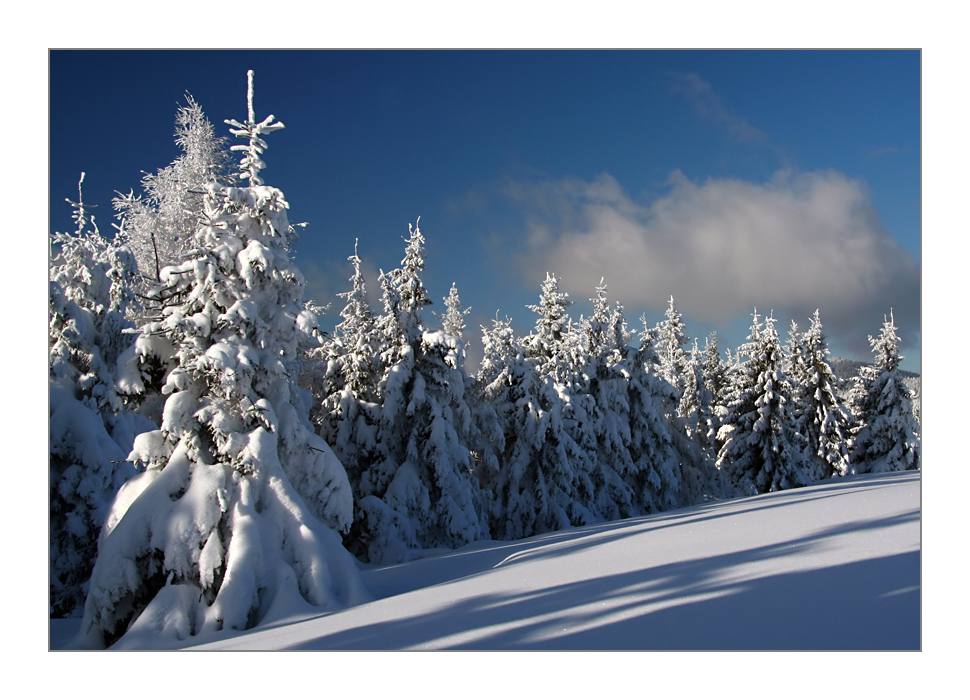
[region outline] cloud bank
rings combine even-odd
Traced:
[[[764,184],[732,179],[710,179],[697,185],[678,172],[671,174],[668,193],[647,205],[634,201],[611,175],[603,175],[591,182],[576,179],[539,183],[511,183],[506,191],[526,212],[527,232],[516,261],[524,283],[537,285],[547,271],[558,273],[573,297],[587,298],[601,277],[605,277],[611,296],[629,307],[663,309],[672,293],[680,311],[698,320],[712,322],[749,314],[756,305],[761,311],[775,310],[776,318],[794,318],[802,326],[817,307],[828,332],[841,334],[856,353],[868,354],[867,334],[876,334],[891,306],[905,345],[918,342],[919,325],[920,273],[918,263],[886,232],[863,184],[835,171],[795,175],[781,172]]]

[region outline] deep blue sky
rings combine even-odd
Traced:
[[[103,232],[110,229],[113,192],[138,189],[142,170],[154,172],[179,155],[172,136],[175,112],[189,91],[224,136],[226,118],[246,119],[246,69],[256,72],[255,108],[258,120],[272,113],[287,127],[267,137],[265,181],[284,190],[293,222],[308,222],[295,255],[317,301],[333,303],[329,323],[336,324],[355,240],[370,272],[398,265],[409,226],[419,216],[428,247],[425,280],[438,312],[453,280],[471,313],[466,334],[475,358],[482,325],[498,311],[525,334],[536,320],[525,304],[535,303],[546,271],[557,274],[583,314],[601,276],[636,328],[641,314],[656,324],[672,293],[693,338],[717,330],[722,349],[743,342],[753,306],[773,312],[783,338],[792,318],[805,330],[810,313],[819,308],[834,354],[869,360],[867,336],[876,332],[892,306],[909,369],[919,370],[920,162],[920,53],[916,51],[409,51],[52,51],[50,55],[50,229],[67,230],[80,171],[86,171],[85,195]]]

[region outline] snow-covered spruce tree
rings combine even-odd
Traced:
[[[161,278],[161,270],[166,266],[180,263],[182,255],[188,252],[194,244],[194,236],[203,212],[203,200],[206,184],[216,180],[230,185],[230,157],[227,148],[228,139],[218,136],[199,105],[190,94],[185,94],[187,105],[178,107],[175,124],[175,137],[182,154],[169,165],[153,174],[145,174],[142,180],[142,193],[136,196],[133,191],[115,198],[113,203],[120,221],[117,237],[127,243],[135,255],[139,272],[144,279],[139,291],[146,297],[149,309],[157,305],[152,303],[150,291]]]
[[[361,473],[358,513],[349,545],[357,555],[374,563],[394,563],[414,556],[414,550],[442,547],[454,548],[487,536],[488,528],[481,495],[473,472],[474,462],[469,445],[474,441],[471,412],[465,397],[465,379],[461,366],[463,351],[460,339],[443,331],[425,331],[421,311],[432,303],[420,277],[424,267],[424,239],[418,227],[412,227],[401,267],[382,276],[385,312],[377,326],[383,332],[382,375],[378,388],[381,410],[376,443],[380,451],[379,460]]]
[[[136,266],[128,248],[102,237],[84,204],[81,190],[84,177],[82,172],[77,203],[72,201],[77,227],[75,234],[55,233],[52,239],[49,298],[50,518],[50,606],[52,616],[79,616],[83,608],[85,589],[95,560],[98,536],[112,499],[125,481],[136,473],[132,464],[125,461],[137,433],[157,427],[125,411],[114,385],[116,360],[132,336],[122,334],[130,325],[125,318],[127,307],[134,303],[131,288]]]
[[[719,474],[704,443],[695,437],[699,428],[709,433],[710,427],[698,427],[695,419],[693,428],[689,427],[687,415],[695,416],[699,412],[701,424],[708,424],[709,403],[696,362],[690,369],[692,376],[688,377],[689,356],[684,347],[690,340],[684,331],[685,326],[671,296],[664,319],[643,342],[653,347],[647,368],[656,373],[674,388],[674,404],[665,403],[664,410],[670,429],[670,439],[680,462],[680,485],[677,497],[679,506],[721,496],[723,492]],[[692,394],[684,404],[684,395],[688,390],[688,383]],[[669,503],[669,497],[664,498]]]
[[[288,257],[287,240],[291,233],[282,191],[262,184],[258,154],[265,146],[261,136],[282,127],[272,116],[259,123],[254,120],[251,70],[248,95],[249,119],[242,124],[230,120],[234,133],[248,140],[242,175],[251,185],[242,189],[209,182],[204,199],[204,223],[196,232],[192,256],[160,273],[168,295],[160,320],[142,327],[141,336],[164,337],[175,363],[165,374],[162,392],[165,398],[161,429],[138,436],[131,457],[147,470],[126,484],[115,501],[102,534],[78,643],[94,646],[110,645],[123,635],[160,634],[179,639],[258,624],[276,600],[298,597],[328,610],[368,598],[356,565],[333,530],[347,530],[352,516],[351,490],[343,467],[309,423],[305,394],[295,383],[296,352],[315,321],[302,305],[303,277]]]
[[[546,412],[545,439],[539,449],[540,476],[551,499],[547,519],[542,531],[562,528],[566,517],[569,525],[584,525],[600,520],[593,509],[595,493],[592,476],[596,441],[595,432],[595,408],[588,391],[588,378],[582,375],[585,354],[579,329],[575,328],[565,309],[572,305],[566,293],[560,291],[557,277],[548,274],[541,286],[540,303],[527,307],[538,315],[533,333],[519,340],[525,360],[534,364],[542,387],[539,407]]]
[[[301,375],[301,385],[311,391],[315,401],[311,416],[319,432],[345,466],[356,498],[360,497],[359,487],[361,474],[377,460],[379,455],[376,442],[380,411],[378,388],[380,373],[381,336],[377,327],[377,318],[368,303],[361,262],[355,247],[355,254],[349,258],[353,266],[350,291],[339,294],[347,302],[340,314],[342,320],[336,327],[333,335],[320,346],[309,351],[306,364],[309,369]]]
[[[569,367],[567,339],[570,331],[570,321],[567,310],[574,303],[568,299],[568,294],[559,290],[559,281],[555,276],[547,273],[545,281],[541,284],[540,304],[526,306],[538,315],[535,332],[521,339],[522,350],[525,356],[534,360],[541,375],[552,377],[557,380],[564,379]]]
[[[506,433],[515,407],[511,398],[515,363],[522,361],[521,353],[510,319],[500,320],[497,313],[491,327],[481,326],[483,349],[483,356],[471,390],[475,419],[481,438],[481,444],[477,445],[476,459],[479,482],[482,490],[494,496],[496,489],[495,482],[506,456]],[[493,518],[494,505],[489,510],[489,517]],[[495,532],[494,520],[490,531]]]
[[[465,400],[471,413],[470,429],[466,439],[466,445],[472,453],[475,474],[479,487],[475,492],[478,503],[478,509],[487,523],[493,508],[494,496],[490,489],[491,484],[499,469],[499,455],[503,441],[502,431],[495,405],[484,395],[483,387],[475,376],[469,376],[464,367],[466,342],[464,338],[465,316],[470,313],[472,307],[463,307],[455,284],[453,282],[448,297],[444,298],[446,313],[436,315],[441,320],[443,332],[458,339],[462,344],[462,352],[448,354],[448,362],[460,370],[465,383]]]
[[[797,324],[793,319],[790,324],[789,331],[788,340],[782,351],[782,365],[781,369],[793,384],[797,384],[801,379],[801,372],[800,361],[804,350],[803,345],[802,333],[799,332]]]
[[[442,331],[463,341],[463,331],[465,327],[464,317],[471,312],[471,307],[463,308],[455,283],[453,283],[449,292],[449,296],[444,298],[444,302],[446,310],[444,314],[436,314],[439,318],[442,324]]]
[[[687,356],[683,371],[684,388],[678,408],[678,415],[684,419],[687,433],[707,454],[713,456],[714,436],[716,432],[714,420],[714,394],[707,384],[703,365],[705,358],[701,353],[695,339],[691,352]]]
[[[673,447],[672,427],[669,418],[676,413],[677,393],[673,386],[654,371],[659,362],[654,345],[655,336],[643,315],[640,320],[643,325],[639,337],[639,347],[629,349],[624,363],[628,379],[630,430],[630,453],[636,469],[624,476],[637,495],[640,513],[652,513],[677,507],[681,480],[680,459]]]
[[[790,361],[794,390],[793,400],[800,433],[808,440],[808,451],[816,465],[816,469],[813,480],[845,475],[849,467],[848,445],[850,440],[851,416],[837,392],[838,381],[828,362],[829,351],[826,344],[818,309],[812,317],[810,329],[793,341]]]
[[[912,397],[913,415],[916,422],[917,426],[921,425],[921,384],[919,380],[917,380],[916,384],[912,391]]]
[[[494,442],[494,448],[499,451],[498,470],[491,485],[495,498],[491,515],[492,537],[505,540],[520,539],[538,533],[569,526],[569,519],[559,502],[550,496],[545,473],[538,456],[546,442],[545,437],[550,419],[548,410],[543,409],[557,399],[548,383],[542,381],[533,363],[525,359],[519,351],[508,357],[503,365],[483,366],[479,376],[485,396],[495,408],[503,436]],[[518,341],[512,337],[512,329],[504,322],[496,320],[492,330],[487,331],[482,343],[489,348],[490,339],[508,335],[518,351]]]
[[[508,322],[496,319],[491,329],[482,328],[485,353],[478,377],[478,384],[485,400],[492,402],[502,437],[493,437],[491,446],[497,455],[497,472],[490,483],[495,498],[492,511],[492,535],[502,539],[514,539],[596,521],[596,516],[588,509],[594,498],[594,488],[589,476],[591,456],[576,443],[577,409],[586,410],[581,401],[574,405],[574,369],[568,360],[573,351],[567,347],[576,340],[565,310],[570,303],[553,276],[547,275],[539,304],[528,307],[539,314],[534,334],[517,340]]]
[[[881,334],[877,337],[869,337],[875,360],[873,365],[863,367],[853,393],[853,409],[855,420],[850,468],[853,473],[883,472],[919,469],[921,452],[919,430],[913,415],[910,392],[899,369],[899,365],[903,357],[899,355],[899,340],[891,311],[889,317],[885,318]]]
[[[705,346],[701,363],[704,379],[716,402],[722,391],[726,381],[726,366],[720,355],[716,332],[712,332],[705,341]]]
[[[628,376],[623,365],[628,349],[629,334],[623,315],[622,306],[610,307],[607,300],[605,283],[602,279],[593,299],[593,315],[588,319],[580,318],[579,330],[582,365],[578,372],[581,382],[574,382],[576,396],[584,400],[584,421],[578,421],[572,429],[582,437],[581,445],[592,455],[591,475],[595,497],[588,507],[599,517],[606,520],[615,520],[640,513],[635,493],[624,477],[632,474],[636,468],[630,454],[630,416]]]
[[[641,512],[650,513],[671,509],[724,495],[717,470],[695,441],[688,437],[684,420],[677,415],[679,396],[674,386],[653,371],[659,363],[654,346],[655,331],[648,327],[646,317],[641,316],[642,327],[639,348],[629,348],[624,365],[628,380],[631,429],[630,453],[637,470],[627,477],[639,499]]]
[[[659,374],[677,389],[678,395],[682,394],[685,388],[686,379],[684,373],[687,360],[687,353],[684,348],[691,340],[684,332],[685,326],[671,296],[664,320],[658,324],[655,333],[655,345],[657,356]]]
[[[536,361],[525,358],[509,322],[496,319],[491,329],[482,329],[485,354],[478,378],[485,399],[493,405],[501,432],[493,441],[492,448],[497,454],[497,472],[491,482],[491,490],[495,497],[491,511],[492,535],[498,539],[511,540],[569,527],[572,502],[570,483],[565,490],[556,481],[555,453],[559,445],[547,439],[555,426],[561,429],[562,406],[553,382],[539,375]]]
[[[710,393],[710,425],[708,434],[700,438],[701,444],[712,459],[716,459],[718,447],[717,436],[724,412],[724,393],[727,382],[727,368],[720,355],[717,341],[716,332],[712,332],[706,340],[701,363],[701,372],[704,384]]]
[[[719,434],[723,443],[718,456],[718,464],[741,493],[755,494],[807,485],[812,479],[814,467],[807,454],[805,438],[797,431],[798,424],[792,410],[791,385],[782,370],[783,354],[772,316],[767,317],[763,326],[755,310],[748,341],[739,351],[739,370],[728,409],[729,413]]]

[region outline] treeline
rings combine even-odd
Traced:
[[[255,625],[278,594],[296,591],[312,604],[331,609],[367,599],[353,556],[368,563],[391,563],[487,538],[510,539],[740,495],[790,488],[846,473],[919,468],[919,431],[899,368],[898,339],[890,316],[872,343],[875,359],[856,379],[847,402],[831,369],[818,312],[804,334],[793,325],[783,344],[772,319],[755,314],[747,343],[722,357],[715,335],[691,344],[672,298],[663,322],[633,331],[602,283],[595,291],[590,318],[569,316],[570,301],[552,274],[541,284],[534,331],[520,338],[501,318],[481,330],[485,357],[474,376],[464,367],[465,310],[453,285],[438,324],[428,326],[425,311],[433,303],[422,281],[425,238],[413,226],[400,267],[380,275],[382,309],[370,308],[357,254],[340,321],[330,333],[321,330],[320,309],[303,298],[304,280],[289,254],[294,235],[283,194],[260,179],[266,134],[284,126],[271,117],[255,122],[251,72],[248,120],[227,122],[244,144],[240,171],[229,172],[227,148],[192,98],[178,113],[176,136],[184,155],[142,182],[143,194],[118,195],[118,230],[111,239],[101,236],[79,190],[73,234],[54,234],[50,270],[50,361],[51,615],[84,615],[84,644],[101,647],[138,628],[184,636]]]

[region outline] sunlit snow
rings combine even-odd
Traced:
[[[478,542],[463,549],[400,565],[368,569],[364,575],[377,600],[332,614],[322,614],[294,595],[291,605],[282,604],[255,629],[198,646],[207,649],[920,649],[920,472],[898,472],[834,479],[815,486],[697,506],[651,516],[552,533],[515,542]],[[150,640],[139,637],[139,646],[151,646]]]

